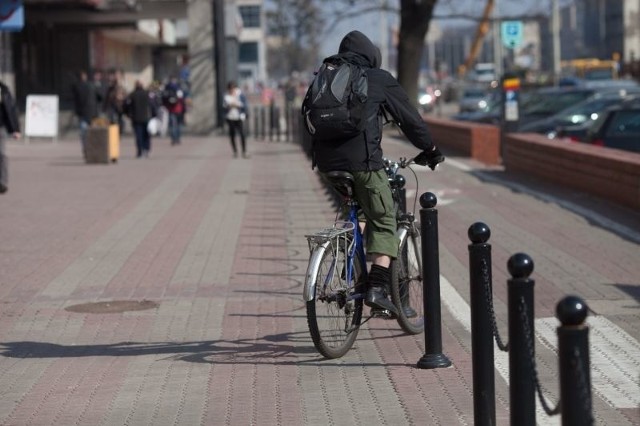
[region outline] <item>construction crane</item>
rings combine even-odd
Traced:
[[[490,24],[490,17],[496,0],[487,0],[482,16],[479,23],[468,55],[464,63],[459,68],[458,73],[460,77],[464,77],[471,67],[472,67],[480,52],[484,38],[489,30]]]

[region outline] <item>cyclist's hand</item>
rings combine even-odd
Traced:
[[[436,146],[430,151],[424,151],[419,154],[414,160],[415,163],[424,166],[428,166],[431,170],[435,170],[435,168],[439,163],[443,162],[445,158],[444,156]]]

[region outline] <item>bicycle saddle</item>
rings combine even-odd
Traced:
[[[326,180],[344,197],[353,198],[353,190],[354,178],[352,174],[348,172],[344,171],[332,171],[324,174]]]

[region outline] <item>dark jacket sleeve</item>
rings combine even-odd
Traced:
[[[7,86],[3,84],[0,84],[0,93],[1,99],[2,111],[0,111],[3,115],[3,119],[2,121],[8,133],[12,134],[13,133],[20,132],[20,126],[17,112],[16,108],[15,103]]]
[[[427,126],[417,110],[409,99],[407,94],[394,77],[385,72],[383,89],[384,87],[385,101],[383,105],[391,115],[402,131],[413,145],[422,150],[431,150],[434,144]]]

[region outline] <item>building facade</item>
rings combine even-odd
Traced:
[[[13,87],[21,109],[28,94],[58,94],[60,101],[61,115],[61,130],[73,126],[71,87],[79,70],[117,70],[121,72],[125,89],[131,90],[136,79],[148,84],[155,80],[163,81],[173,76],[190,79],[192,98],[188,128],[199,133],[209,132],[218,124],[215,120],[220,105],[214,101],[219,98],[218,79],[225,85],[227,77],[238,79],[239,74],[238,57],[245,58],[242,72],[254,79],[265,79],[263,31],[264,18],[261,1],[242,1],[244,7],[257,7],[259,12],[257,29],[254,23],[243,24],[234,0],[24,0],[25,12],[25,25],[21,31],[13,33],[0,33],[0,76]],[[238,38],[243,32],[247,34],[246,46],[239,45]],[[215,21],[227,29],[221,35],[216,34]],[[222,12],[216,17],[214,5]],[[253,9],[246,9],[249,20]],[[224,49],[217,49],[216,44],[224,45]],[[252,49],[258,53],[250,55]],[[257,42],[257,47],[250,45]]]
[[[266,65],[267,61],[266,54],[266,16],[263,0],[236,0],[239,15],[241,19],[242,29],[239,35],[238,70],[238,80],[241,86],[246,87],[253,90],[258,83],[264,83],[268,80]]]

